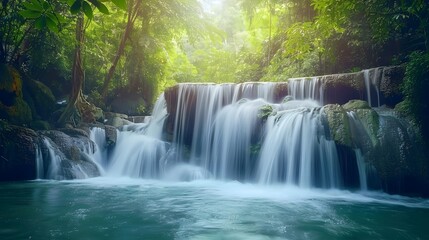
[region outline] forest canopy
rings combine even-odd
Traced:
[[[429,33],[429,4],[424,0],[227,0],[12,0],[3,0],[0,7],[0,63],[10,65],[26,76],[44,83],[51,89],[57,99],[68,99],[68,114],[62,114],[60,120],[67,121],[73,114],[73,108],[82,108],[91,102],[106,111],[115,111],[133,115],[149,114],[156,97],[166,88],[182,82],[214,82],[285,81],[291,77],[318,75],[353,71],[385,65],[400,65],[428,59]],[[405,96],[415,97],[417,92],[422,90],[422,84],[416,84],[416,78],[408,77],[403,88]],[[414,67],[407,71],[408,76],[428,76],[427,67],[419,68]]]

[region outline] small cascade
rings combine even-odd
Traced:
[[[139,133],[129,132],[128,131],[119,133],[116,145],[109,159],[110,163],[105,173],[110,176],[127,176],[137,178],[157,178],[164,172],[165,162],[163,161],[168,149],[168,144],[162,141]]]
[[[164,93],[162,93],[157,100],[152,113],[152,117],[151,117],[145,134],[154,138],[161,139],[165,120],[167,116],[166,101],[164,95]]]
[[[46,174],[44,178],[51,179],[58,179],[56,180],[64,179],[62,172],[61,166],[62,158],[59,154],[57,154],[55,149],[52,145],[48,139],[44,138],[43,142],[48,151],[49,155],[48,157],[49,161],[47,165],[47,169]]]
[[[44,177],[44,163],[43,158],[42,151],[40,146],[37,146],[36,151],[36,179],[43,179]]]
[[[354,110],[347,113],[350,127],[350,132],[355,146],[354,150],[356,158],[356,162],[358,170],[360,187],[362,191],[366,191],[368,189],[367,185],[367,174],[366,165],[364,157],[362,153],[362,149],[366,150],[370,147],[367,145],[371,144],[370,138],[366,130],[361,121]]]
[[[323,82],[321,77],[313,77],[311,78],[295,78],[289,79],[288,84],[288,92],[293,98],[297,100],[301,100],[310,99],[318,101],[323,105],[324,103],[324,93]]]
[[[381,79],[383,75],[383,69],[377,68],[373,69],[371,69],[363,70],[364,76],[364,80],[366,91],[366,95],[367,99],[366,100],[372,108],[373,107],[379,107],[380,105],[380,94],[379,87]],[[375,91],[375,96],[373,96],[373,95]],[[376,99],[372,99],[374,98],[372,97],[376,97]],[[373,101],[376,100],[376,102]]]
[[[362,191],[367,191],[368,189],[367,181],[366,166],[364,158],[362,153],[360,149],[354,149],[356,156],[357,165],[359,174],[359,178],[360,188]]]
[[[218,112],[214,121],[210,137],[211,141],[209,147],[206,152],[201,153],[203,165],[213,173],[217,178],[224,179],[229,179],[250,180],[255,167],[255,157],[252,152],[252,146],[256,146],[259,143],[261,126],[261,120],[258,116],[260,108],[269,104],[265,100],[261,99],[252,100],[242,99],[241,101],[225,106],[222,110]]]
[[[241,84],[223,84],[219,85],[211,84],[179,84],[177,104],[174,127],[174,133],[173,142],[179,146],[184,145],[190,146],[192,159],[203,158],[209,158],[211,143],[211,135],[216,115],[224,106],[235,103],[244,98],[249,99],[266,98],[274,101],[274,94],[276,84],[272,83],[243,83]],[[179,148],[179,156],[185,155]]]
[[[300,108],[282,111],[275,116],[269,117],[266,130],[266,137],[260,153],[260,163],[258,169],[258,177],[259,181],[266,184],[280,182],[284,182],[302,187],[311,187],[316,186],[326,188],[341,187],[338,159],[334,141],[328,140],[325,134],[326,131],[322,114],[319,108],[309,107],[307,108]],[[314,102],[310,102],[311,106]]]
[[[167,116],[166,101],[163,92],[158,98],[155,104],[153,109],[152,116],[145,117],[143,123],[139,123],[122,126],[124,131],[130,131],[139,132],[152,137],[160,139],[162,138],[164,123]]]
[[[106,144],[105,130],[101,128],[95,127],[93,129],[92,127],[90,134],[90,138],[95,144],[95,150],[93,155],[92,156],[95,162],[99,164],[104,167],[106,167],[107,166],[108,154],[106,147],[105,148]]]

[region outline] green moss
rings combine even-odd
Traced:
[[[350,111],[360,109],[371,109],[369,105],[366,101],[360,100],[351,100],[342,106],[346,111]]]
[[[338,144],[348,146],[352,146],[352,142],[349,122],[348,117],[346,112],[340,105],[336,104],[327,104],[323,109],[325,114],[327,118],[330,131],[331,138]]]
[[[375,110],[371,109],[358,109],[357,108],[356,113],[364,127],[366,131],[369,135],[371,139],[372,145],[375,146],[378,142],[379,141],[378,137],[378,133],[380,125],[379,116]]]
[[[12,106],[7,106],[0,103],[0,117],[4,118],[10,121],[15,124],[27,124],[31,122],[32,120],[32,115],[31,110],[27,103],[21,98],[17,98],[15,104]]]
[[[258,118],[263,119],[261,120],[266,121],[269,116],[273,114],[274,110],[272,106],[270,105],[264,105],[260,107],[258,111]]]

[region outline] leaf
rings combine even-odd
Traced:
[[[82,8],[84,13],[89,19],[93,19],[93,11],[90,5],[85,0],[82,5]]]
[[[121,9],[126,10],[127,10],[127,5],[126,0],[111,0],[115,5]]]
[[[35,26],[36,28],[41,30],[42,29],[46,27],[46,18],[47,17],[43,16],[39,18],[35,21]]]
[[[109,11],[107,7],[102,3],[98,0],[89,0],[89,2],[91,2],[100,12],[105,14],[109,14]]]
[[[36,1],[32,1],[30,2],[25,2],[23,3],[24,7],[28,10],[31,10],[40,12],[44,11],[43,10],[42,4],[41,6],[40,3]]]
[[[43,8],[46,10],[48,10],[51,6],[48,2],[44,1],[43,4]]]
[[[25,18],[30,19],[35,19],[40,17],[42,13],[42,12],[30,10],[23,10],[19,12],[20,15]]]
[[[70,9],[70,11],[72,14],[76,14],[81,10],[82,4],[82,0],[76,0],[72,5]]]
[[[59,31],[58,25],[56,19],[52,19],[52,18],[48,16],[46,19],[46,25],[50,31],[58,33]]]

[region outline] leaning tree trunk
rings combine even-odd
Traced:
[[[139,14],[142,1],[143,0],[138,0],[134,1],[129,1],[128,10],[128,14],[126,27],[120,43],[114,58],[112,62],[112,64],[108,72],[104,81],[101,93],[102,97],[104,98],[107,96],[108,88],[114,73],[119,60],[123,54],[125,49],[126,43],[132,31],[135,21]]]
[[[91,120],[91,105],[84,98],[82,93],[82,89],[84,78],[84,74],[82,64],[82,50],[84,42],[84,17],[82,13],[78,18],[76,24],[76,44],[74,54],[74,59],[72,73],[72,87],[67,106],[58,120],[58,125],[62,126],[67,123],[71,123],[75,126],[81,121],[89,122],[93,121],[93,116]]]

